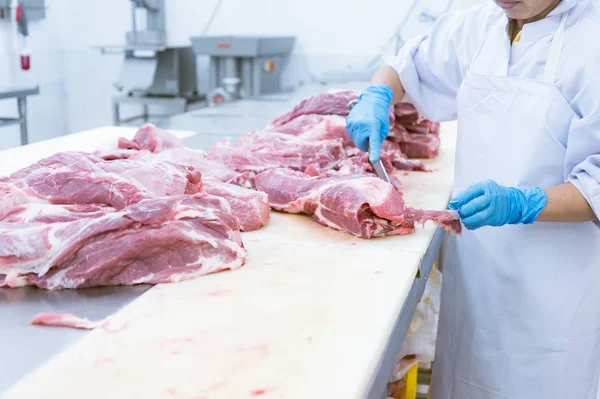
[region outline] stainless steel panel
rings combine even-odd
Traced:
[[[66,312],[93,319],[101,319],[114,313],[147,290],[150,286],[136,286],[132,287],[112,287],[77,290],[50,291],[31,288],[7,289],[0,289],[0,340],[3,344],[3,360],[0,367],[0,393],[42,364],[84,336],[86,332],[63,328],[41,327],[28,325],[29,320],[40,312]]]

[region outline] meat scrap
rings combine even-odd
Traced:
[[[79,317],[69,313],[40,313],[32,318],[29,323],[31,325],[49,326],[60,327],[65,327],[78,329],[91,330],[101,328],[109,332],[116,332],[124,328],[125,324],[123,321],[118,319],[113,316],[110,316],[98,321],[92,321],[86,318]]]
[[[96,286],[175,282],[227,269],[234,269],[243,265],[246,255],[240,236],[238,220],[229,213],[230,207],[226,201],[218,197],[200,193],[193,195],[154,198],[143,200],[120,211],[94,206],[79,209],[71,206],[33,203],[19,206],[0,214],[0,287],[17,287],[29,285],[47,289],[79,288]]]
[[[294,171],[282,169],[274,169],[258,174],[255,179],[257,189],[267,193],[273,209],[291,213],[303,213],[311,216],[316,222],[335,229],[349,232],[359,237],[366,238],[409,234],[413,232],[415,222],[423,223],[428,220],[432,220],[456,233],[460,233],[460,223],[455,223],[456,214],[448,211],[432,212],[416,211],[406,207],[401,195],[392,186],[375,177],[350,175],[331,178],[314,177]],[[452,224],[452,228],[447,228],[448,224]]]

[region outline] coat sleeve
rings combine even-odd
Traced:
[[[591,115],[572,122],[571,128],[569,132],[566,154],[566,172],[569,173],[568,179],[581,193],[584,196],[598,218],[600,218],[600,107],[595,113]]]
[[[466,12],[457,12],[444,15],[437,20],[427,34],[407,42],[395,57],[384,57],[384,59],[398,74],[407,94],[409,100],[428,118],[439,122],[457,119],[457,94],[462,81],[465,68],[461,67],[459,49],[464,33]]]

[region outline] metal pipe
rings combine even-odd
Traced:
[[[26,107],[26,96],[18,96],[18,110],[20,122],[20,127],[21,145],[25,145],[28,144],[28,137]]]

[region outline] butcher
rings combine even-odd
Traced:
[[[466,11],[449,14],[439,18],[428,33],[409,42],[398,53],[385,61],[388,65],[376,73],[347,119],[347,129],[355,144],[364,151],[369,143],[371,160],[378,160],[381,144],[389,130],[388,107],[402,100],[412,101],[425,116],[436,121],[459,120],[454,189],[449,208],[457,211],[467,229],[461,237],[449,237],[442,254],[444,279],[437,346],[430,399],[596,399],[600,367],[600,118],[600,13],[598,0],[488,0]]]

